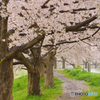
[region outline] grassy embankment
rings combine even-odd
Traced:
[[[62,89],[61,84],[64,82],[62,82],[58,79],[54,77],[54,84],[55,84],[54,88],[49,87],[45,89],[43,88],[44,84],[44,78],[41,78],[41,88],[42,96],[41,97],[37,96],[36,95],[27,97],[27,93],[28,89],[27,90],[28,86],[28,78],[26,74],[25,76],[24,76],[14,79],[13,92],[13,100],[53,100],[57,98],[62,94],[63,90],[63,87]]]
[[[60,73],[65,75],[65,77],[78,80],[85,80],[85,85],[88,85],[89,87],[89,89],[85,90],[83,88],[83,92],[89,92],[89,93],[93,92],[97,92],[98,94],[98,96],[83,96],[79,99],[82,100],[100,100],[100,74],[98,73],[90,73],[86,71],[81,71],[81,69],[64,69],[66,70],[57,71]]]

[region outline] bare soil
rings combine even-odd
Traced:
[[[65,76],[56,72],[59,70],[54,70],[54,73],[55,77],[56,77],[62,81],[63,82],[64,82],[62,85],[64,90],[63,94],[61,96],[60,95],[58,99],[55,100],[80,100],[78,99],[82,96],[77,96],[71,97],[70,94],[72,92],[78,92],[78,93],[82,92],[82,89],[86,89],[89,88],[81,83],[84,83],[85,81],[74,80],[66,78],[65,77]]]

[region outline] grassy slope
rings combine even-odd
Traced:
[[[100,100],[100,74],[98,73],[90,73],[86,71],[82,71],[79,69],[66,69],[58,72],[65,75],[65,77],[78,80],[85,80],[87,85],[90,86],[89,90],[83,90],[83,92],[97,92],[98,94],[98,96],[82,96],[80,100]]]
[[[62,89],[61,84],[64,83],[59,80],[60,79],[54,78],[54,84],[55,84],[54,88],[50,88],[50,87],[46,89],[43,88],[44,84],[44,78],[41,78],[41,91],[43,96],[42,97],[36,96],[31,96],[27,97],[27,93],[28,89],[27,90],[28,86],[28,80],[27,75],[25,76],[23,76],[19,78],[15,79],[14,78],[13,92],[13,100],[34,100],[32,99],[37,100],[53,100],[57,98],[62,94],[63,90],[63,87]]]

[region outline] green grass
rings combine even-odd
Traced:
[[[27,75],[25,76],[23,76],[19,78],[15,79],[14,78],[13,92],[13,100],[53,100],[57,98],[61,95],[62,95],[63,89],[61,85],[63,82],[62,82],[58,79],[54,77],[54,82],[55,86],[53,88],[49,87],[45,89],[43,88],[44,84],[44,78],[41,78],[41,90],[42,96],[41,97],[37,96],[36,95],[27,97],[27,93],[28,89],[27,90],[28,86],[28,79]]]
[[[98,94],[98,96],[83,96],[79,99],[82,100],[100,100],[100,73],[90,73],[86,71],[81,71],[81,69],[67,69],[63,70],[57,72],[65,75],[65,77],[78,80],[85,80],[86,83],[85,84],[89,86],[89,90],[83,90],[83,92],[97,92]]]
[[[18,75],[16,76],[22,76],[27,75],[27,72],[24,70],[19,70],[21,71],[16,71],[16,75],[14,76]]]

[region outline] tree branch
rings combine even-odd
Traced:
[[[31,71],[33,74],[34,69],[33,64],[32,66],[28,59],[27,60],[21,52],[17,53],[19,54],[16,54],[14,58],[18,60],[27,67],[27,69]]]
[[[29,49],[37,49],[41,48],[44,40],[44,37],[41,41],[40,46],[32,47]]]
[[[86,8],[85,8],[73,9],[73,11],[82,11],[91,10],[95,10],[96,8],[97,7],[93,7],[88,9]]]
[[[100,28],[99,26],[87,26],[87,28],[81,28],[74,30],[72,30],[72,32],[83,31],[84,31],[88,28],[92,29],[99,28]]]
[[[90,46],[96,46],[98,45],[93,45],[86,42],[82,40],[81,39],[82,42]]]
[[[24,63],[18,62],[13,62],[13,65],[23,64]]]
[[[36,44],[43,39],[44,39],[45,35],[45,34],[41,35],[40,35],[28,43],[25,44],[21,46],[18,46],[14,48],[10,49],[9,53],[7,54],[9,55],[6,55],[5,59],[10,59],[8,58],[12,57],[17,53],[22,52],[27,49],[31,47]]]
[[[48,0],[40,7],[43,8],[49,8],[45,5],[51,0]]]
[[[79,39],[80,40],[69,41],[65,41],[57,43],[56,44],[56,45],[49,44],[45,45],[43,45],[43,47],[54,46],[60,45],[61,44],[70,43],[74,43],[88,39],[94,36],[100,29],[99,27],[98,30],[91,35],[85,38]]]
[[[76,13],[78,11],[82,11],[91,10],[95,10],[96,8],[97,7],[93,7],[88,9],[86,8],[84,8],[72,9],[72,12],[69,11],[71,10],[60,10],[59,13],[66,13],[68,12],[72,13]]]
[[[49,48],[51,49],[41,57],[42,59],[46,56],[47,56],[48,53],[54,49],[54,47],[51,47],[53,48]]]
[[[66,60],[67,63],[73,66],[74,65]]]
[[[74,26],[72,26],[66,27],[66,32],[70,31],[74,31],[87,24],[88,24],[94,20],[97,19],[97,15],[96,15],[92,17],[82,22],[81,22],[78,24]]]
[[[20,69],[27,70],[26,68],[22,68]]]

